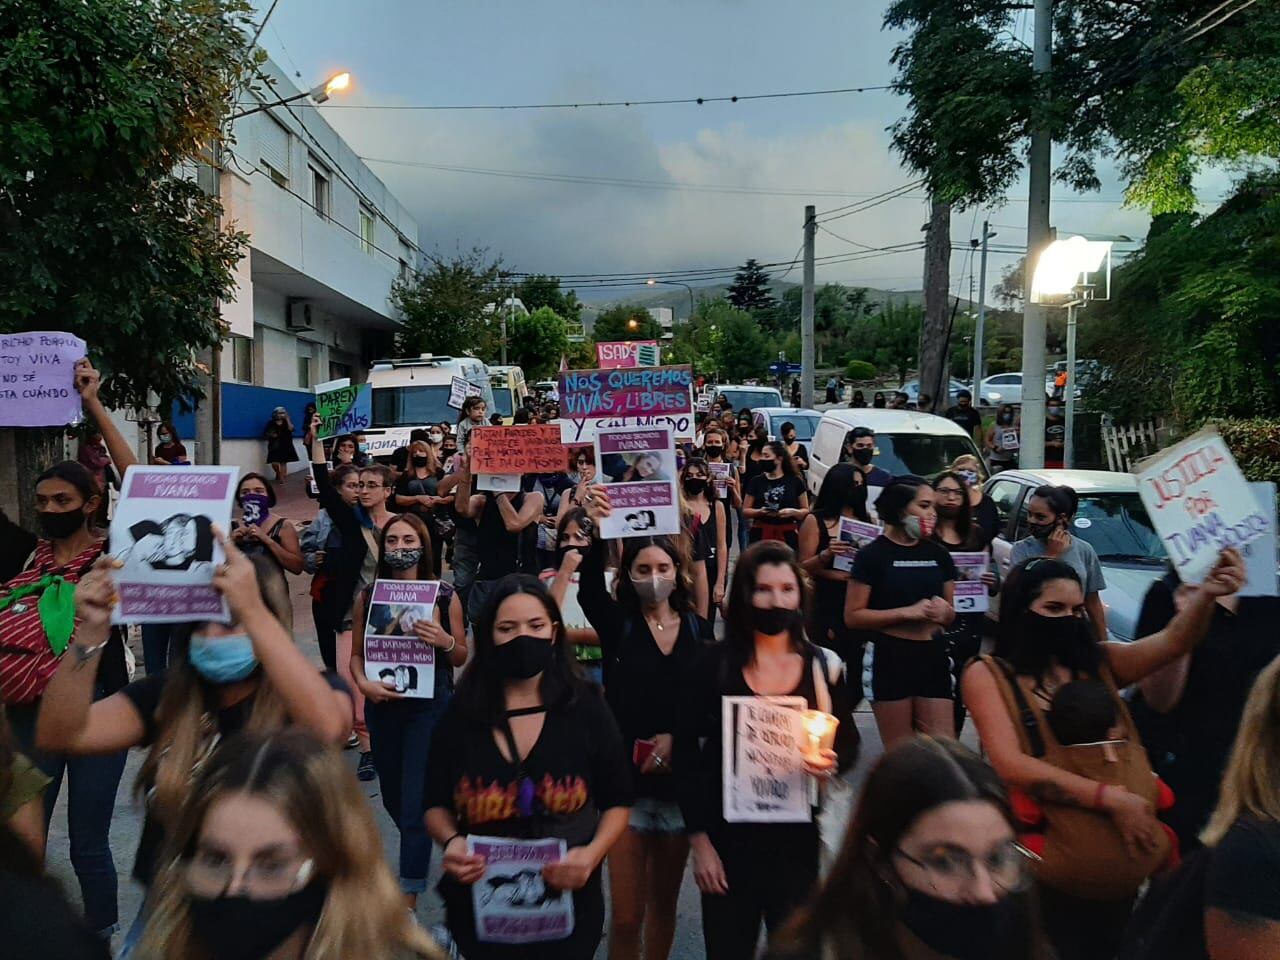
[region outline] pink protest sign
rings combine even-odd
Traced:
[[[82,412],[80,397],[74,386],[74,364],[86,356],[86,344],[82,339],[63,332],[26,332],[0,336],[0,427],[30,427],[57,426],[80,421]]]
[[[635,417],[660,414],[693,414],[692,371],[689,365],[585,371],[563,371],[560,377],[560,405],[563,415],[568,418],[597,419],[612,417]]]

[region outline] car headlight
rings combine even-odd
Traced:
[[[1001,398],[1002,395],[1000,393],[992,391],[988,391],[987,397],[989,401],[993,403],[998,402]]]

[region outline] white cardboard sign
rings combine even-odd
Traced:
[[[723,772],[723,811],[726,822],[810,822],[812,818],[811,796],[803,766],[803,712],[807,702],[801,697],[726,696],[722,698]]]

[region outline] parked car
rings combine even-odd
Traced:
[[[1006,403],[1018,405],[1022,403],[1022,374],[1018,372],[1008,372],[989,376],[983,380],[981,392],[991,405],[998,405]]]
[[[810,468],[807,478],[811,491],[816,494],[828,470],[842,460],[845,436],[856,427],[868,427],[876,433],[876,448],[872,463],[895,475],[911,474],[931,478],[947,469],[957,457],[968,454],[980,457],[972,439],[961,426],[945,418],[920,412],[867,408],[835,408],[825,412],[816,429],[810,451]]]
[[[946,406],[956,405],[959,390],[968,390],[972,396],[973,392],[970,384],[952,378],[949,382],[949,393]],[[909,402],[913,404],[918,402],[920,390],[919,379],[908,381],[900,389],[908,395]],[[982,405],[990,405],[986,399],[978,401]],[[985,397],[985,392],[981,395]]]
[[[1015,470],[998,473],[984,487],[996,506],[1003,526],[992,544],[992,552],[1002,577],[1008,575],[1013,544],[1027,536],[1028,497],[1041,485],[1068,485],[1079,495],[1079,508],[1069,533],[1090,543],[1098,555],[1108,587],[1100,593],[1107,612],[1108,631],[1112,639],[1125,642],[1135,639],[1137,622],[1148,587],[1165,573],[1167,554],[1140,498],[1135,477],[1131,474],[1080,470]],[[988,618],[998,620],[998,603],[993,602]]]
[[[753,409],[754,424],[758,426],[763,425],[767,432],[770,440],[778,440],[781,436],[781,424],[788,422],[794,424],[797,442],[809,446],[822,416],[821,412],[815,409],[794,407],[758,407]]]
[[[722,385],[715,388],[714,397],[724,396],[732,406],[735,413],[744,409],[753,410],[760,407],[776,408],[784,406],[782,395],[776,388],[752,385]]]

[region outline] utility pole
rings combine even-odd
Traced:
[[[802,340],[801,363],[801,406],[812,409],[814,403],[815,372],[814,357],[814,322],[816,207],[809,205],[805,207],[803,261],[803,278],[801,312],[801,334]]]
[[[978,301],[978,313],[974,336],[973,361],[973,392],[975,405],[980,403],[982,382],[985,372],[985,319],[987,283],[988,241],[996,235],[989,227],[989,221],[984,221],[982,229]]]
[[[512,302],[514,295],[514,287],[508,293],[507,301],[504,310],[500,311],[501,335],[501,364],[505,366],[508,360],[507,348],[508,328],[508,316],[513,308]]]
[[[1044,466],[1045,392],[1043,386],[1045,366],[1046,310],[1030,300],[1035,267],[1050,237],[1051,132],[1047,125],[1050,74],[1052,69],[1052,0],[1034,0],[1034,27],[1033,70],[1044,91],[1041,115],[1032,133],[1029,154],[1029,189],[1027,245],[1024,273],[1021,445],[1020,467],[1038,469]]]

